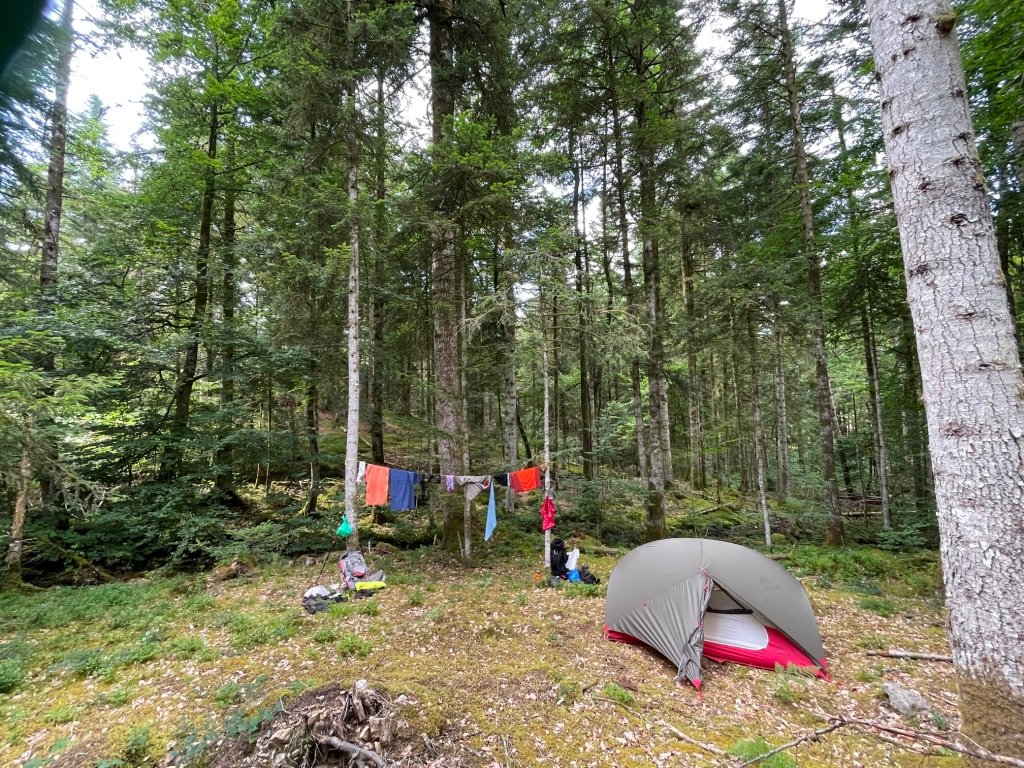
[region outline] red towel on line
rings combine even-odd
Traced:
[[[510,473],[509,476],[510,485],[515,492],[520,493],[529,491],[540,488],[542,484],[540,468],[538,466],[529,468]]]
[[[366,470],[366,498],[365,503],[369,506],[386,504],[388,500],[389,482],[389,468],[384,466],[368,464]]]

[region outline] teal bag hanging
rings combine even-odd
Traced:
[[[346,515],[341,525],[338,528],[336,532],[340,536],[346,537],[350,535],[354,531]]]

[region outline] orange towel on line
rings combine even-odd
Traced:
[[[389,482],[389,468],[384,466],[368,464],[366,468],[366,496],[365,503],[369,506],[386,504],[388,500]]]
[[[513,472],[509,474],[509,480],[511,486],[515,492],[521,493],[540,488],[542,483],[541,478],[540,467],[533,467]]]

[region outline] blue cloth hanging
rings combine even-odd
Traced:
[[[490,539],[497,525],[494,487],[495,483],[490,483],[490,489],[488,506],[485,533],[485,541]]]
[[[390,468],[388,477],[390,497],[390,511],[399,511],[415,509],[415,487],[419,482],[420,478],[419,473],[400,469]]]

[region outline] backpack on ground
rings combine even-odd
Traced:
[[[560,578],[566,578],[568,574],[567,564],[568,556],[564,542],[561,538],[557,538],[552,541],[550,551],[551,575]]]

